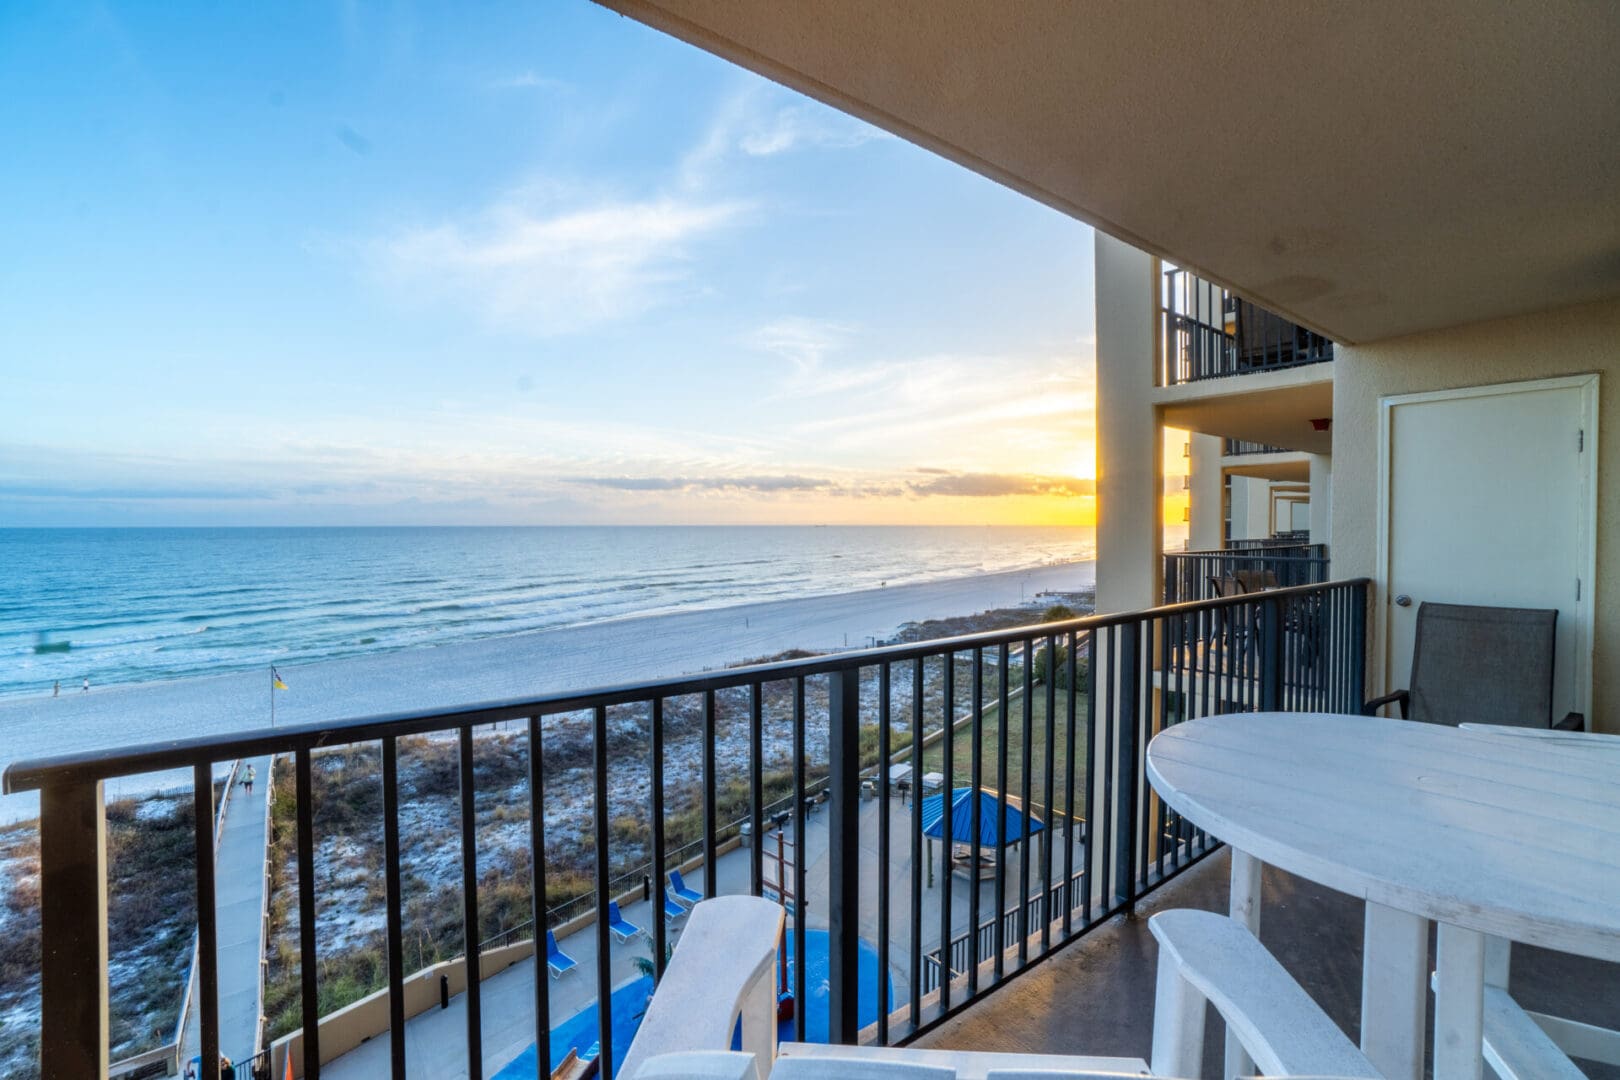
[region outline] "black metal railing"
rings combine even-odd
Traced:
[[[1263,454],[1284,453],[1291,452],[1286,448],[1252,441],[1230,438],[1225,438],[1223,449],[1223,456],[1243,456]]]
[[[1208,379],[1284,369],[1333,360],[1333,341],[1287,320],[1185,270],[1173,268],[1164,270],[1160,301],[1161,327],[1160,385],[1173,385]]]
[[[455,739],[460,766],[458,803],[467,1075],[480,1078],[483,1067],[474,750],[479,730],[507,720],[526,723],[531,909],[537,921],[549,910],[545,808],[560,780],[542,768],[555,725],[581,716],[592,747],[587,781],[594,850],[595,973],[602,1074],[611,1077],[615,1055],[608,903],[628,866],[614,857],[610,793],[630,792],[652,831],[650,867],[670,866],[665,817],[669,739],[693,734],[665,723],[671,701],[695,700],[701,713],[701,759],[691,780],[701,794],[704,893],[719,892],[719,702],[727,706],[727,760],[746,757],[749,893],[768,892],[762,867],[767,727],[776,746],[790,744],[792,836],[807,836],[807,791],[825,776],[829,856],[814,871],[793,860],[790,928],[795,956],[806,957],[805,901],[823,902],[829,945],[829,1031],[832,1042],[902,1042],[938,1023],[1115,914],[1219,844],[1161,803],[1144,777],[1146,743],[1165,725],[1236,709],[1356,710],[1364,699],[1364,632],[1369,582],[1363,578],[573,693],[190,740],[17,763],[4,772],[4,791],[39,790],[42,927],[41,1061],[45,1077],[97,1077],[107,1072],[107,970],[104,780],[190,766],[195,782],[201,1077],[216,1080],[220,1030],[211,815],[214,763],[263,754],[289,755],[293,763],[302,1038],[292,1072],[317,1078],[321,1065],[315,821],[312,768],[325,747],[380,743],[389,1053],[393,1077],[406,1074],[399,740],[432,733]],[[967,836],[954,836],[953,814],[944,813],[938,838],[947,863],[940,886],[924,884],[923,796],[895,810],[890,764],[910,765],[912,779],[940,772],[944,790],[970,788]],[[950,864],[963,857],[975,877],[985,865],[986,812],[995,817],[994,916],[981,918],[978,882],[957,898]],[[877,912],[876,1018],[860,1016],[859,924],[864,903]],[[552,1048],[546,950],[535,948],[531,1029],[540,1055]],[[1044,822],[1038,854],[1026,838],[1010,856],[1002,845],[1012,807]],[[671,928],[656,901],[650,913],[655,975],[661,976]],[[860,859],[876,830],[876,896],[862,896]],[[609,740],[631,719],[644,726],[644,738]],[[794,999],[807,1003],[803,963],[794,965]],[[875,787],[876,802],[861,800],[863,782]],[[942,941],[950,975],[938,977]],[[802,1039],[806,1009],[794,1021]]]
[[[1168,553],[1164,556],[1164,601],[1171,604],[1319,583],[1327,580],[1330,566],[1327,545],[1275,540],[1249,542],[1242,547],[1223,550]]]
[[[1076,907],[1083,903],[1079,898],[1085,886],[1085,872],[1082,868],[1067,882],[1058,882],[1047,892],[1030,897],[1025,904],[1004,911],[998,928],[995,919],[984,921],[978,926],[976,952],[966,930],[953,938],[949,948],[951,977],[963,976],[971,965],[973,956],[994,956],[998,942],[1014,942],[1035,932],[1049,921],[1044,914],[1049,911],[1062,912],[1064,902],[1072,897]],[[937,990],[941,979],[941,949],[935,948],[924,959],[924,977],[922,989],[925,994]]]
[[[1225,549],[1248,551],[1262,551],[1275,550],[1285,554],[1326,555],[1326,545],[1311,545],[1309,529],[1279,532],[1267,537],[1228,539],[1225,544]],[[1308,549],[1303,551],[1292,549]]]

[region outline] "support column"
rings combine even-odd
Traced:
[[[1224,546],[1225,509],[1223,505],[1224,485],[1221,464],[1225,442],[1222,438],[1198,433],[1191,433],[1190,513],[1189,518],[1189,549],[1197,551],[1217,550]]]
[[[1102,613],[1141,609],[1158,604],[1162,593],[1163,471],[1162,434],[1152,396],[1156,381],[1159,278],[1159,260],[1099,231],[1095,235],[1095,285],[1097,328],[1097,612]]]
[[[1310,539],[1313,544],[1331,544],[1332,497],[1332,455],[1313,455],[1309,457],[1311,495],[1310,500]]]

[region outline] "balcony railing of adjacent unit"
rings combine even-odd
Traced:
[[[1311,545],[1309,541],[1310,531],[1306,529],[1274,533],[1268,537],[1230,539],[1225,542],[1226,549],[1246,551],[1291,549],[1296,548],[1312,548],[1303,554],[1326,556],[1326,545]],[[1281,553],[1302,554],[1297,551]]]
[[[1286,448],[1255,442],[1230,438],[1224,440],[1223,456],[1242,456],[1264,454],[1285,453],[1290,452]]]
[[[1174,385],[1206,379],[1278,370],[1333,360],[1333,342],[1202,279],[1183,269],[1165,270],[1161,290],[1161,385]]]
[[[1146,743],[1164,725],[1238,708],[1354,711],[1363,700],[1365,578],[577,693],[193,740],[14,764],[4,775],[5,791],[39,790],[42,915],[42,1065],[46,1077],[105,1075],[108,1031],[104,780],[181,767],[193,770],[198,814],[195,847],[202,1080],[216,1080],[219,1025],[211,801],[214,763],[266,753],[289,755],[295,779],[297,952],[304,1038],[293,1072],[319,1076],[317,827],[311,778],[323,747],[378,744],[391,1074],[403,1077],[406,1063],[401,852],[401,739],[437,733],[458,746],[463,963],[472,976],[480,937],[474,750],[484,726],[516,719],[525,728],[532,912],[548,911],[545,808],[560,780],[544,768],[547,744],[570,717],[581,717],[592,747],[590,769],[576,770],[592,811],[575,807],[594,839],[594,928],[600,1049],[607,1076],[615,1058],[608,903],[625,872],[666,867],[682,838],[666,834],[666,772],[674,739],[687,739],[702,759],[688,772],[700,805],[704,892],[715,894],[721,831],[719,717],[746,747],[746,819],[756,841],[745,852],[750,893],[768,892],[762,827],[768,819],[766,768],[786,767],[794,837],[806,836],[808,790],[825,776],[829,854],[812,881],[802,859],[788,868],[793,898],[815,897],[830,939],[829,1028],[832,1041],[901,1042],[929,1028],[1111,916],[1213,850],[1217,843],[1160,803],[1143,775]],[[1044,823],[1038,851],[1001,849],[1009,798],[973,799],[967,836],[955,836],[950,813],[940,822],[947,883],[956,857],[973,867],[995,846],[993,889],[925,886],[922,800],[892,805],[890,770],[878,762],[943,773],[951,786],[1018,796],[1016,804]],[[862,912],[875,915],[876,987],[894,1002],[863,1027],[858,934]],[[542,950],[534,951],[532,1033],[537,1045],[549,1048],[550,984]],[[482,1075],[481,989],[473,976],[465,993],[467,1073]],[[615,812],[645,815],[652,833],[645,854],[616,855]],[[700,733],[665,722],[677,699],[697,703]],[[795,903],[789,921],[795,955],[805,957],[806,903]],[[888,870],[862,895],[863,843]],[[660,976],[670,929],[655,913],[653,959]],[[804,965],[796,965],[791,991],[805,1003]],[[949,978],[939,979],[940,942],[947,942]],[[876,804],[861,801],[863,781],[876,787]],[[985,841],[986,811],[1002,826]]]
[[[1318,583],[1328,580],[1329,562],[1327,545],[1302,543],[1295,540],[1269,540],[1239,549],[1166,553],[1164,568],[1164,594],[1166,603],[1179,603]]]

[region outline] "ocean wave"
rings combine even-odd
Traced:
[[[26,555],[0,570],[0,696],[38,692],[57,676],[76,685],[81,669],[99,686],[251,669],[261,663],[363,655],[663,612],[686,611],[914,583],[1094,558],[1091,530],[1029,529],[650,528],[633,529],[391,530],[365,533],[361,551],[351,530],[310,530],[290,547],[281,532],[248,529],[233,533],[227,561],[213,531],[168,530],[162,537],[110,530],[91,544],[31,532],[7,550]],[[42,626],[73,645],[71,654],[32,655],[34,631]],[[38,583],[52,581],[48,597]]]

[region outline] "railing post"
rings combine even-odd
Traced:
[[[1136,766],[1141,697],[1140,672],[1141,623],[1133,622],[1120,627],[1116,640],[1119,677],[1118,713],[1113,719],[1118,731],[1116,768],[1118,808],[1115,820],[1114,854],[1116,875],[1115,896],[1131,910],[1136,896],[1139,787]]]
[[[1369,585],[1361,581],[1351,587],[1351,598],[1349,656],[1349,675],[1351,698],[1347,711],[1360,713],[1369,697],[1366,684],[1367,611],[1369,600]]]
[[[1281,605],[1276,598],[1268,598],[1262,601],[1260,611],[1260,641],[1259,706],[1261,711],[1276,711],[1282,708],[1284,679],[1283,681]]]
[[[46,1078],[106,1078],[108,1071],[108,985],[107,870],[103,783],[45,786],[40,793],[41,989],[41,1075]]]
[[[859,669],[832,672],[829,677],[829,740],[830,794],[829,823],[830,886],[829,917],[830,956],[829,983],[830,996],[829,1041],[833,1044],[855,1044],[858,1036],[859,829]],[[948,946],[943,959],[949,964]]]

